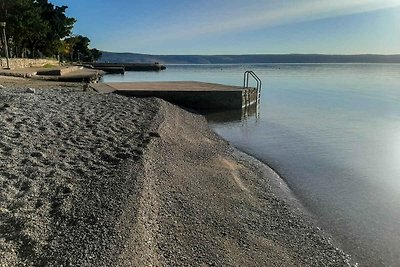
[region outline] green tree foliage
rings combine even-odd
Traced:
[[[57,6],[51,3],[47,0],[0,0],[0,21],[5,21],[7,24],[6,30],[10,42],[9,46],[12,54],[18,57],[25,57],[54,56],[61,54],[68,55],[68,57],[76,61],[81,55],[81,59],[97,59],[99,55],[96,51],[92,51],[88,48],[90,41],[87,37],[79,36],[75,37],[71,37],[73,26],[76,21],[74,18],[67,17],[65,13],[68,7],[66,6]]]
[[[67,59],[71,61],[87,62],[91,62],[96,61],[101,58],[102,54],[99,50],[95,49],[89,49],[90,39],[84,36],[78,35],[79,36],[74,36],[63,39],[63,51],[62,55],[64,59]]]
[[[46,0],[35,0],[37,6],[38,6],[41,13],[41,17],[44,21],[48,22],[48,30],[46,33],[46,38],[47,42],[45,46],[42,47],[44,53],[49,54],[53,53],[57,51],[60,45],[61,39],[71,34],[73,26],[76,21],[74,18],[70,18],[65,15],[66,10],[68,6],[55,6]]]
[[[9,47],[22,52],[23,48],[29,48],[35,50],[37,46],[45,36],[45,34],[49,29],[48,22],[42,20],[38,7],[30,0],[0,0],[0,13],[1,21],[7,22],[7,31],[8,35],[12,40],[12,45]]]
[[[92,59],[91,61],[95,61],[99,60],[102,56],[102,52],[95,48],[94,48],[89,51],[91,51]]]

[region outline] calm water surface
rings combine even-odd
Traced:
[[[295,194],[318,219],[323,228],[332,234],[335,240],[363,266],[400,266],[400,64],[267,64],[263,65],[185,65],[168,66],[167,71],[155,73],[128,73],[124,76],[117,75],[106,76],[104,81],[155,81],[192,80],[241,85],[243,72],[248,69],[254,70],[264,82],[259,110],[251,112],[246,117],[236,113],[213,114],[209,116],[210,123],[216,132],[240,149],[253,155],[271,166],[281,174]]]

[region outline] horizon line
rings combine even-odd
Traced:
[[[253,53],[245,54],[154,54],[139,52],[119,52],[100,50],[102,52],[118,54],[138,54],[142,55],[161,56],[238,56],[259,55],[311,55],[332,56],[400,56],[400,53],[394,54],[384,54],[372,53],[350,54],[339,54],[311,53],[257,53],[251,54]]]

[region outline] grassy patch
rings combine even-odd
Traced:
[[[58,65],[48,64],[46,64],[41,67],[46,68],[54,68],[58,67]]]

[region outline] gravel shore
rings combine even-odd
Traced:
[[[187,112],[167,102],[153,98],[142,99],[85,92],[77,85],[67,88],[62,84],[27,84],[0,80],[6,88],[0,90],[0,266],[349,266],[349,257],[334,245],[301,208],[282,181],[270,168],[236,150],[210,130],[204,118]],[[28,92],[25,88],[35,86],[35,93]]]

